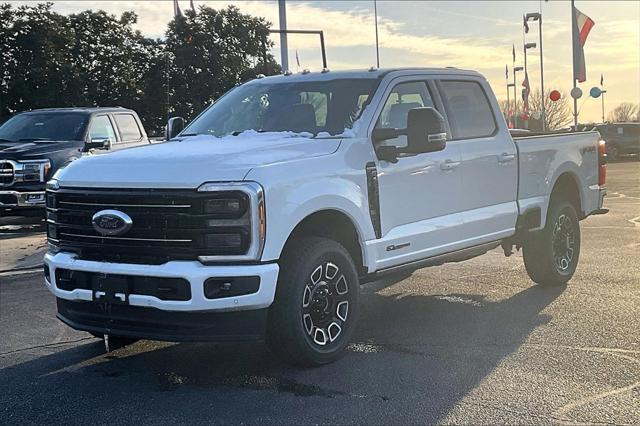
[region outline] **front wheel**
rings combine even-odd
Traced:
[[[287,245],[280,262],[280,272],[275,301],[270,309],[267,342],[272,351],[290,363],[302,366],[316,366],[332,362],[341,356],[348,345],[356,320],[359,286],[358,278],[353,260],[346,249],[338,243],[330,239],[318,237],[303,237],[292,241]]]
[[[572,204],[567,201],[551,199],[545,228],[529,235],[523,247],[523,254],[525,266],[528,274],[534,282],[544,285],[562,285],[569,281],[574,274],[578,263],[580,251],[580,230],[578,218],[575,209]]]

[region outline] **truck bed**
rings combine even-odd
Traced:
[[[597,146],[600,136],[597,131],[590,132],[543,134],[536,134],[529,136],[513,137],[518,150],[519,166],[518,204],[521,214],[525,213],[530,210],[539,208],[542,213],[540,226],[544,227],[546,212],[554,183],[564,174],[575,183],[576,188],[580,195],[580,215],[586,216],[599,208],[600,190],[598,183],[598,151]]]

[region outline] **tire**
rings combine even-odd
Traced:
[[[574,206],[566,200],[557,200],[552,198],[550,204],[544,229],[529,235],[524,245],[523,250],[524,263],[529,277],[539,285],[564,285],[572,278],[578,265],[580,250],[580,229],[577,215]]]
[[[272,351],[286,362],[303,367],[313,367],[333,362],[343,354],[348,344],[356,322],[359,291],[358,277],[354,263],[347,250],[340,244],[330,239],[319,237],[303,237],[290,242],[285,249],[280,262],[280,269],[275,300],[269,311],[267,335],[267,344]]]

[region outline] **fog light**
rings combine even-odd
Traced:
[[[204,286],[204,291],[206,299],[217,299],[229,297],[233,297],[256,293],[259,289],[260,281],[260,277],[256,276],[250,276],[248,277],[232,277],[210,278],[205,281]]]

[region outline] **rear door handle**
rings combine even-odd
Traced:
[[[515,158],[515,154],[509,154],[505,152],[498,157],[498,162],[501,163],[507,163],[513,161]]]
[[[450,159],[446,159],[445,161],[440,164],[441,171],[442,170],[447,171],[455,169],[460,163],[459,161],[454,161]]]

